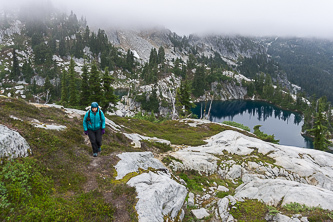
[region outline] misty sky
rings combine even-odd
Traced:
[[[79,18],[82,14],[86,17],[89,25],[99,26],[105,29],[109,25],[115,27],[142,26],[146,27],[153,26],[161,26],[167,28],[176,33],[182,35],[186,35],[194,33],[210,33],[251,35],[260,36],[269,35],[288,36],[311,37],[324,37],[333,38],[333,0],[49,0],[57,7],[69,12],[72,10]],[[0,0],[4,4],[26,2],[25,0]]]

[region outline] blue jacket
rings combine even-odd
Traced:
[[[95,131],[101,128],[101,129],[105,129],[105,117],[103,112],[98,108],[96,113],[95,113],[91,110],[88,111],[85,115],[83,121],[83,125],[84,131],[91,130]],[[90,112],[90,120],[88,120],[88,116]],[[99,110],[101,114],[101,118],[99,112]]]

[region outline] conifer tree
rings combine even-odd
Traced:
[[[152,93],[149,98],[149,110],[147,110],[155,113],[158,113],[159,109],[158,111],[159,107],[159,103],[157,95],[157,92],[155,88],[152,91]]]
[[[192,54],[190,54],[187,62],[187,68],[190,70],[196,68],[196,65],[197,61],[194,55]]]
[[[114,94],[114,90],[112,86],[110,85],[114,82],[114,78],[110,75],[108,67],[106,67],[104,72],[103,79],[103,86],[104,94],[103,101],[101,105],[105,111],[106,111],[109,106],[110,103],[115,104],[118,100],[117,96]]]
[[[150,53],[149,64],[152,68],[153,67],[158,64],[158,57],[157,52],[155,48],[152,48]]]
[[[101,63],[100,61],[100,67],[101,69],[105,69],[108,65],[110,61],[109,60],[108,53],[104,51],[105,52],[101,53],[100,59]]]
[[[177,58],[175,61],[173,71],[174,72],[176,76],[181,76],[182,71],[179,66],[180,66],[180,61],[178,57]]]
[[[82,80],[81,89],[80,100],[80,104],[81,106],[85,106],[89,105],[89,99],[90,95],[89,90],[89,84],[88,82],[89,78],[88,69],[86,63],[84,63],[82,70]]]
[[[22,67],[22,71],[23,75],[24,78],[27,83],[31,83],[31,79],[34,73],[33,69],[30,64],[30,62],[29,64],[26,60]]]
[[[318,102],[316,115],[313,128],[310,130],[308,130],[314,134],[314,148],[318,150],[326,151],[328,148],[329,141],[326,139],[327,133],[327,128],[325,125],[327,122],[326,118],[325,118],[323,113],[324,107],[326,105],[322,100],[322,98],[320,98],[317,102],[317,104]]]
[[[61,39],[59,43],[59,54],[61,57],[66,56],[66,43],[64,39]]]
[[[75,82],[75,72],[74,67],[75,69],[75,63],[73,59],[71,58],[70,62],[69,71],[69,104],[72,106],[76,106],[77,104],[77,90]]]
[[[192,109],[195,105],[194,104],[191,100],[191,90],[190,83],[186,80],[184,81],[182,81],[180,86],[177,90],[176,99],[176,105],[178,113],[184,115],[182,116],[186,116],[191,113],[191,107]]]
[[[134,56],[133,52],[129,49],[128,49],[126,57],[126,67],[130,73],[131,71],[132,73],[132,69],[134,64]]]
[[[183,79],[185,79],[187,74],[187,67],[184,63],[182,66],[182,68],[181,75]]]
[[[160,48],[158,50],[158,62],[159,64],[164,63],[165,57],[165,52],[163,47],[161,45]]]
[[[20,72],[19,63],[17,58],[16,51],[17,50],[13,49],[13,63],[10,75],[10,79],[13,79],[14,81],[18,81],[19,75],[20,77]]]
[[[67,84],[67,72],[64,70],[63,69],[61,80],[61,103],[62,105],[66,105],[68,103],[68,99]]]
[[[89,43],[90,30],[88,26],[87,25],[85,30],[84,37],[84,43],[87,44]]]
[[[269,74],[266,74],[265,78],[265,82],[263,88],[263,98],[269,99],[269,100],[273,99],[274,89],[271,77]]]
[[[198,67],[194,76],[194,77],[192,85],[193,89],[193,94],[197,97],[198,97],[204,94],[204,92],[206,84],[205,69],[204,65]]]
[[[33,94],[36,94],[37,92],[37,87],[36,80],[34,77],[33,81],[33,85],[32,90]]]
[[[74,51],[75,50],[74,54],[76,58],[82,58],[84,54],[83,51],[84,45],[82,37],[80,33],[77,33],[76,36],[76,42],[75,47]]]
[[[91,68],[90,76],[89,80],[90,98],[90,102],[96,102],[100,104],[102,100],[103,95],[101,89],[101,83],[100,74],[97,68],[96,64],[93,64]]]

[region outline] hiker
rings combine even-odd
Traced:
[[[88,135],[92,146],[93,152],[93,156],[97,158],[98,152],[101,152],[102,138],[102,136],[105,132],[105,117],[103,112],[101,111],[97,102],[92,102],[91,107],[91,108],[85,115],[83,122],[83,126],[85,135]]]

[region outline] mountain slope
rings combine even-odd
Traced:
[[[323,39],[289,38],[269,38],[264,40],[267,45],[268,50],[267,53],[271,55],[275,61],[279,63],[282,69],[286,71],[288,78],[291,82],[300,86],[310,95],[315,94],[320,97],[322,96],[326,96],[328,100],[333,101],[332,87],[333,83],[333,41]]]
[[[291,216],[298,212],[294,207],[299,206],[304,210],[297,218],[306,217],[310,220],[332,220],[332,171],[333,155],[319,151],[277,145],[261,141],[252,134],[237,128],[202,120],[186,119],[182,121],[168,121],[160,123],[154,123],[137,119],[107,116],[106,133],[103,137],[102,153],[96,158],[91,157],[91,148],[86,137],[82,132],[82,122],[84,111],[69,109],[64,109],[59,106],[32,104],[12,98],[0,97],[0,122],[11,129],[16,129],[27,141],[31,149],[29,156],[10,161],[3,157],[3,163],[0,167],[1,219],[29,221],[42,219],[56,221],[72,220],[93,221],[138,221],[150,220],[163,221],[167,218],[171,221],[194,220],[204,218],[208,221],[225,220],[278,220],[274,218]],[[157,137],[171,140],[172,147],[157,139]],[[65,126],[52,131],[50,125]],[[135,149],[131,143],[140,145]],[[304,195],[304,189],[311,198]],[[180,193],[176,195],[175,190]]]

